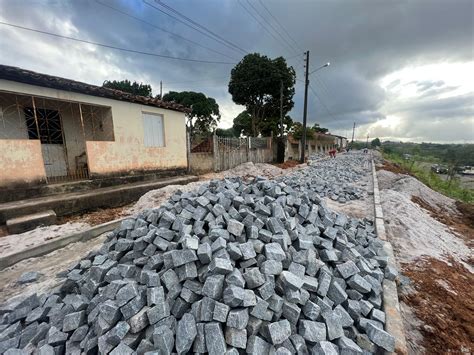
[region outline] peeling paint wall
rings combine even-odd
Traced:
[[[114,141],[86,141],[88,163],[91,176],[123,174],[128,172],[149,170],[154,171],[187,167],[185,117],[184,113],[137,104],[65,91],[41,87],[4,80],[0,80],[0,90],[55,99],[87,104],[111,107],[113,120]],[[0,185],[15,181],[20,182],[44,176],[43,160],[39,141],[23,140],[0,140],[0,148],[10,149],[10,153],[0,157]],[[149,112],[163,115],[164,122],[165,147],[145,147],[142,112]],[[37,151],[32,152],[33,145]]]
[[[157,170],[187,167],[185,118],[183,113],[124,102],[116,102],[112,107],[112,114],[114,126],[115,142],[91,141],[86,141],[89,166],[91,175],[98,174],[109,174],[114,172],[140,170]],[[165,147],[144,147],[144,132],[142,112],[162,114],[164,118],[164,127]]]
[[[42,156],[41,145],[38,140],[10,140],[0,139],[0,187],[4,186],[8,186],[12,184],[25,184],[34,183],[45,180],[45,171]]]

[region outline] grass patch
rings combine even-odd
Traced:
[[[420,157],[416,156],[409,160],[405,160],[401,155],[394,153],[384,153],[383,157],[391,162],[400,166],[404,170],[408,171],[412,175],[429,187],[434,190],[457,200],[469,203],[474,203],[474,190],[463,188],[460,183],[459,179],[455,177],[449,180],[444,180],[438,175],[420,166]]]

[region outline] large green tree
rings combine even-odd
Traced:
[[[163,96],[163,101],[175,102],[191,109],[191,112],[187,116],[187,125],[191,136],[200,133],[209,133],[216,127],[219,122],[221,117],[219,109],[219,106],[214,98],[208,97],[205,94],[197,92],[189,91],[177,92],[171,91]]]
[[[280,115],[280,90],[282,84],[283,90],[283,114],[286,115],[294,106],[293,98],[295,91],[294,87],[296,78],[295,70],[287,65],[286,60],[282,57],[271,59],[266,56],[256,53],[245,55],[245,57],[232,69],[228,89],[235,103],[245,106],[251,121],[251,133],[254,137],[259,134],[265,119],[272,118],[276,120]]]
[[[129,80],[125,79],[126,80],[116,81],[117,80],[110,81],[106,80],[103,84],[103,87],[114,89],[133,94],[148,97],[152,97],[152,87],[148,84],[139,83],[135,81],[132,84]]]
[[[312,128],[313,131],[319,133],[327,133],[328,131],[328,129],[327,128],[319,127],[321,126],[317,123],[315,123]]]
[[[382,146],[381,145],[381,142],[379,138],[376,138],[371,141],[371,145],[373,148],[378,147]]]
[[[317,123],[316,123],[311,127],[307,127],[306,132],[306,138],[309,139],[313,139],[316,137],[316,133],[327,133],[328,129],[327,128],[323,128]],[[301,138],[303,134],[303,126],[301,122],[294,122],[290,130],[290,131],[295,139],[301,139]]]
[[[253,135],[252,124],[252,116],[245,110],[233,119],[233,130],[236,136],[244,135],[245,136],[256,136],[260,134],[267,137],[272,135],[272,133],[275,138],[280,132],[280,118],[275,116],[268,116],[264,117],[258,122],[257,129],[257,134]],[[289,115],[286,115],[283,120],[284,133],[288,133],[291,128],[293,124],[293,121]]]

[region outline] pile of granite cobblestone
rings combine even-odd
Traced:
[[[276,181],[258,177],[250,182],[235,178],[211,181],[192,192],[176,192],[163,206],[141,212],[137,217],[124,220],[119,228],[109,235],[103,246],[64,272],[65,282],[58,288],[47,294],[22,296],[0,306],[0,353],[11,354],[185,354],[189,353],[230,354],[365,354],[394,350],[394,338],[383,329],[387,317],[383,311],[382,283],[385,278],[393,280],[398,272],[388,265],[382,241],[377,239],[372,220],[356,219],[331,212],[321,200],[321,192],[316,186],[313,170],[320,168],[310,167]],[[341,175],[343,169],[337,168],[335,175]],[[337,181],[345,181],[345,176],[339,176]]]

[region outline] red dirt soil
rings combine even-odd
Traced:
[[[423,344],[427,354],[455,354],[464,353],[469,354],[474,351],[474,305],[473,301],[474,295],[474,275],[461,264],[452,258],[448,259],[449,263],[433,258],[427,258],[415,263],[401,265],[403,273],[411,279],[415,292],[402,294],[400,299],[409,305],[417,316],[424,324],[417,329],[423,334]]]
[[[117,219],[123,217],[126,209],[132,206],[132,204],[128,205],[114,208],[110,208],[100,209],[80,214],[69,216],[59,217],[57,223],[58,224],[63,224],[69,222],[81,222],[88,223],[93,226]]]
[[[384,159],[383,165],[379,167],[376,167],[376,170],[385,170],[398,174],[402,174],[411,175],[410,171],[407,169],[396,163],[393,163],[389,161],[385,160]]]
[[[282,169],[287,169],[292,168],[300,164],[300,162],[295,160],[288,160],[283,163],[275,164],[274,165]]]

